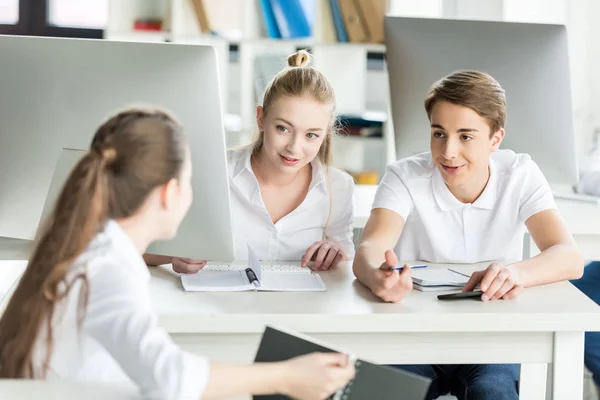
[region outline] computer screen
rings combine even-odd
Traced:
[[[88,149],[96,129],[107,117],[123,107],[138,104],[148,104],[163,107],[172,112],[183,125],[192,153],[194,201],[174,240],[157,242],[150,250],[159,254],[227,261],[234,259],[224,128],[219,89],[219,77],[215,50],[209,46],[156,43],[115,42],[100,40],[0,36],[0,49],[3,59],[0,69],[0,193],[0,236],[23,239],[34,239],[55,170],[63,149]]]

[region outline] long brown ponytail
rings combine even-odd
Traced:
[[[66,297],[74,283],[79,280],[83,281],[79,299],[79,318],[81,323],[87,303],[88,283],[85,274],[69,276],[70,267],[104,225],[108,218],[122,218],[132,215],[140,206],[152,189],[174,178],[178,178],[185,158],[185,141],[179,124],[164,111],[152,109],[129,109],[121,112],[108,120],[96,132],[90,149],[74,168],[63,187],[51,215],[41,228],[35,248],[25,271],[0,320],[0,378],[31,378],[44,377],[51,358],[53,343],[52,320],[59,301]],[[45,357],[38,372],[33,357],[36,341],[41,333],[45,336]],[[45,332],[39,332],[45,323]]]

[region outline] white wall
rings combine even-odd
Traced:
[[[588,151],[592,143],[593,130],[600,126],[600,45],[597,40],[600,36],[600,25],[596,22],[600,16],[600,2],[596,0],[570,0],[568,3],[566,23],[569,34],[570,60],[573,94],[574,121],[577,138],[578,153],[581,157]]]

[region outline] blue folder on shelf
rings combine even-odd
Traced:
[[[281,34],[279,30],[277,22],[271,6],[270,0],[260,0],[259,2],[263,17],[264,25],[266,34],[270,38],[277,39],[281,38]]]
[[[310,37],[311,35],[311,29],[303,8],[299,0],[270,0],[271,7],[281,35],[283,39]]]
[[[348,42],[348,37],[339,5],[338,0],[329,0],[331,8],[333,20],[338,41],[341,42]]]

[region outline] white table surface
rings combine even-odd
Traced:
[[[346,264],[336,270],[320,273],[328,288],[327,292],[291,293],[247,292],[229,293],[191,293],[183,291],[179,277],[166,266],[151,268],[152,279],[151,284],[152,299],[160,323],[181,346],[190,351],[224,361],[251,362],[254,357],[265,323],[310,334],[341,350],[351,352],[371,361],[386,364],[431,363],[523,363],[521,399],[543,399],[547,364],[552,362],[554,399],[576,398],[583,390],[583,331],[600,329],[600,308],[569,283],[565,282],[528,289],[517,300],[482,303],[478,301],[440,302],[436,297],[437,293],[414,292],[399,304],[383,304],[353,278],[350,266]],[[0,297],[7,291],[26,263],[0,260]],[[464,265],[465,272],[473,268]]]
[[[224,292],[218,293],[184,292],[178,276],[167,266],[151,268],[152,279],[151,286],[153,301],[162,325],[172,333],[225,332],[262,332],[265,322],[282,325],[305,332],[319,333],[338,332],[342,329],[363,332],[477,332],[563,331],[586,330],[594,327],[600,329],[600,308],[570,284],[565,282],[528,289],[515,301],[480,302],[476,301],[445,302],[436,300],[439,293],[413,291],[404,301],[396,304],[382,303],[354,278],[348,262],[344,266],[320,274],[327,287],[327,292]],[[469,271],[473,270],[471,266],[458,267]]]
[[[15,380],[0,380],[0,399],[5,400],[32,400],[36,399],[51,400],[79,400],[83,399],[88,400],[142,400],[142,397],[134,390],[109,384],[86,382],[88,383],[55,380],[47,381]]]
[[[247,362],[252,360],[265,324],[274,324],[311,334],[336,346],[376,362],[386,363],[522,363],[522,399],[543,399],[547,364],[552,363],[554,382],[553,394],[555,399],[574,398],[582,390],[583,362],[583,331],[600,329],[600,312],[597,306],[566,282],[526,290],[518,300],[484,303],[474,301],[438,302],[434,294],[414,292],[400,304],[382,304],[354,279],[351,269],[347,267],[321,274],[329,290],[323,293],[184,293],[177,275],[165,267],[153,268],[152,294],[159,321],[184,348],[216,359]],[[561,199],[556,199],[557,205],[584,256],[589,260],[600,259],[600,207],[594,204]],[[376,186],[358,185],[355,198],[355,226],[362,227],[367,221]],[[24,267],[24,262],[0,261],[0,299],[7,292]],[[30,244],[20,240],[0,239],[0,259],[21,260],[27,257]]]

